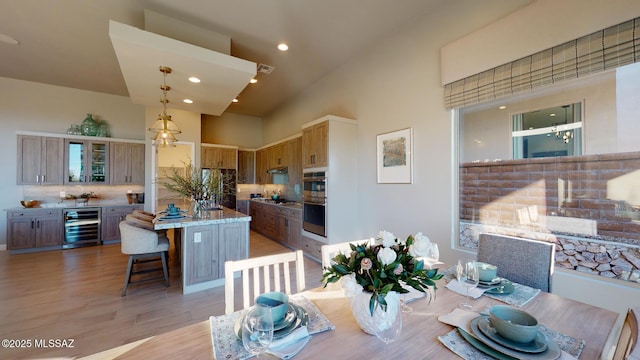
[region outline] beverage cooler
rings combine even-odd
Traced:
[[[89,207],[87,208],[82,208],[64,209],[64,237],[63,248],[72,248],[84,246],[101,245],[101,208],[97,207]]]

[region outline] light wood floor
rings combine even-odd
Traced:
[[[129,287],[126,298],[120,296],[128,256],[121,254],[119,244],[28,254],[11,255],[7,252],[0,252],[0,338],[27,341],[31,342],[31,348],[8,349],[0,346],[0,359],[23,359],[83,356],[205,320],[210,316],[224,314],[224,287],[183,295],[178,280],[179,272],[173,255],[171,261],[171,288],[165,288],[163,281]],[[267,255],[291,250],[252,231],[251,236],[250,257]],[[320,286],[321,268],[320,264],[305,258],[306,287],[311,288]],[[43,339],[73,339],[73,348],[35,348],[35,342]]]

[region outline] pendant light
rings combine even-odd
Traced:
[[[169,101],[167,98],[167,92],[171,90],[170,86],[166,84],[166,76],[172,72],[172,68],[165,66],[160,66],[159,69],[163,74],[163,83],[160,87],[163,93],[163,97],[159,100],[163,105],[163,112],[159,114],[158,118],[149,129],[149,131],[155,132],[152,144],[155,146],[170,146],[174,147],[177,140],[174,134],[180,134],[181,132],[166,111],[166,105]]]

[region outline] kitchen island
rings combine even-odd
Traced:
[[[235,260],[248,258],[249,252],[249,224],[251,217],[227,208],[221,210],[208,211],[208,219],[193,219],[190,215],[180,219],[163,220],[159,215],[154,221],[155,230],[174,229],[174,239],[180,258],[182,290],[184,294],[195,292],[223,285],[224,281],[224,263],[228,260]]]

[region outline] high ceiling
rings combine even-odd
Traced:
[[[0,33],[20,41],[20,45],[11,45],[0,41],[0,76],[124,96],[130,96],[109,35],[109,19],[144,30],[144,9],[151,10],[231,38],[231,56],[276,67],[271,74],[257,73],[258,83],[249,85],[238,95],[239,102],[229,105],[228,112],[262,117],[269,114],[282,103],[376,42],[378,38],[424,15],[435,7],[444,5],[448,0],[179,0],[0,0]],[[280,52],[275,46],[282,41],[289,45],[289,52]],[[162,74],[157,72],[158,86],[162,83]],[[157,98],[161,97],[161,91],[156,87]],[[170,103],[176,103],[169,92]],[[157,64],[149,64],[156,72]]]

